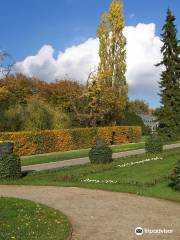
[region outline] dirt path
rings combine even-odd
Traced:
[[[28,199],[45,204],[56,209],[58,209],[65,213],[69,218],[73,226],[73,233],[72,240],[132,240],[136,239],[147,240],[155,240],[159,239],[166,240],[180,240],[180,204],[161,200],[137,196],[132,194],[108,192],[99,190],[93,190],[74,188],[52,187],[22,186],[0,186],[0,196],[7,196]],[[134,231],[137,226],[153,229],[172,229],[175,231],[171,234],[146,234],[142,237],[136,237]]]
[[[25,166],[22,167],[22,171],[39,171],[57,169],[62,168],[70,166],[81,165],[86,164],[90,162],[88,157],[84,157],[84,158],[73,159],[69,160],[53,162],[48,163],[40,164]],[[140,155],[145,153],[145,150],[143,149],[139,149],[137,150],[133,150],[122,152],[117,153],[113,153],[113,158],[119,158],[131,156],[136,155]],[[178,148],[180,147],[180,143],[176,143],[176,144],[165,145],[164,148],[165,150]]]

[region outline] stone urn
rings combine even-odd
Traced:
[[[12,154],[13,152],[14,147],[14,143],[10,142],[3,142],[1,143],[0,141],[0,154]]]

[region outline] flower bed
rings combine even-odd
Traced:
[[[156,184],[157,180],[156,179],[152,182],[147,184],[140,184],[137,182],[132,181],[128,182],[124,182],[110,179],[105,179],[101,180],[97,179],[92,179],[86,178],[88,179],[82,179],[81,182],[88,183],[105,184],[122,184],[139,185],[146,185],[151,186],[155,184]],[[156,157],[144,159],[144,160],[134,162],[124,163],[125,164],[114,166],[117,167],[123,168],[132,166],[140,164],[142,164],[153,161],[162,160],[164,159],[161,157],[156,156]]]
[[[152,158],[139,161],[127,163],[121,164],[123,165],[118,165],[118,167],[122,167],[121,168],[129,166],[133,166],[134,165],[146,163],[152,161],[162,160],[164,158],[160,157],[156,157]]]

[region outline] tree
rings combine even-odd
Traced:
[[[9,64],[5,66],[6,65],[1,64],[3,63],[1,62],[9,57],[11,56],[6,52],[4,51],[0,51],[0,63],[1,61],[0,66],[0,74],[4,76],[8,76],[10,73],[12,69],[13,65],[14,64]]]
[[[128,110],[129,112],[133,112],[137,114],[141,113],[145,114],[149,114],[150,109],[148,103],[147,103],[143,100],[139,100],[137,99],[133,101],[129,101],[128,104]]]
[[[156,66],[162,65],[164,66],[164,70],[161,75],[160,87],[161,107],[158,114],[159,120],[159,134],[163,136],[166,139],[173,139],[177,138],[177,135],[180,130],[180,54],[177,37],[177,30],[175,24],[174,25],[175,18],[169,8],[167,14],[165,25],[163,27],[163,31],[161,35],[163,44],[161,51],[163,56],[163,60]]]
[[[96,125],[100,114],[101,118],[100,120],[103,125],[115,124],[117,120],[123,113],[126,106],[127,101],[128,87],[127,87],[125,74],[126,70],[126,40],[123,34],[124,24],[123,8],[121,0],[113,0],[108,13],[103,14],[101,22],[97,31],[97,35],[99,39],[100,45],[99,50],[100,62],[98,68],[96,79],[90,85],[89,90],[89,94],[93,93],[99,93],[96,96],[96,105],[98,102],[99,106],[91,108],[91,115],[95,116],[97,118],[93,120]],[[91,98],[92,102],[90,105],[93,105],[95,98]],[[94,114],[92,111],[94,109]]]

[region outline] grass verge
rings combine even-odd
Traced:
[[[38,164],[53,162],[67,160],[80,158],[87,157],[90,149],[81,149],[83,150],[79,150],[64,152],[50,153],[38,155],[23,157],[21,157],[21,162],[23,167],[24,166]],[[113,151],[113,153],[122,152],[130,150],[134,150],[144,148],[144,142],[140,142],[142,143],[126,144],[125,144],[114,146],[111,147]]]
[[[13,198],[0,198],[0,239],[5,240],[9,239],[34,240],[36,239],[41,240],[51,240],[49,239],[57,240],[61,239],[62,240],[68,240],[71,230],[71,226],[67,219],[63,214],[58,211],[52,209],[43,205],[34,203],[30,201],[26,200],[22,200]]]
[[[141,163],[120,168],[118,165],[134,162],[138,162],[147,159],[151,159],[155,157],[154,155],[144,155],[122,158],[114,160],[112,163],[103,165],[94,165],[90,164],[65,168],[60,170],[47,171],[36,173],[31,173],[17,181],[1,181],[2,184],[36,185],[42,185],[63,186],[68,187],[73,186],[85,188],[100,189],[112,191],[135,193],[135,194],[166,199],[169,200],[180,202],[180,193],[175,191],[169,186],[170,182],[170,176],[180,155],[180,149],[164,151],[161,155],[156,156],[163,158],[158,160]],[[91,181],[87,181],[88,178]]]

